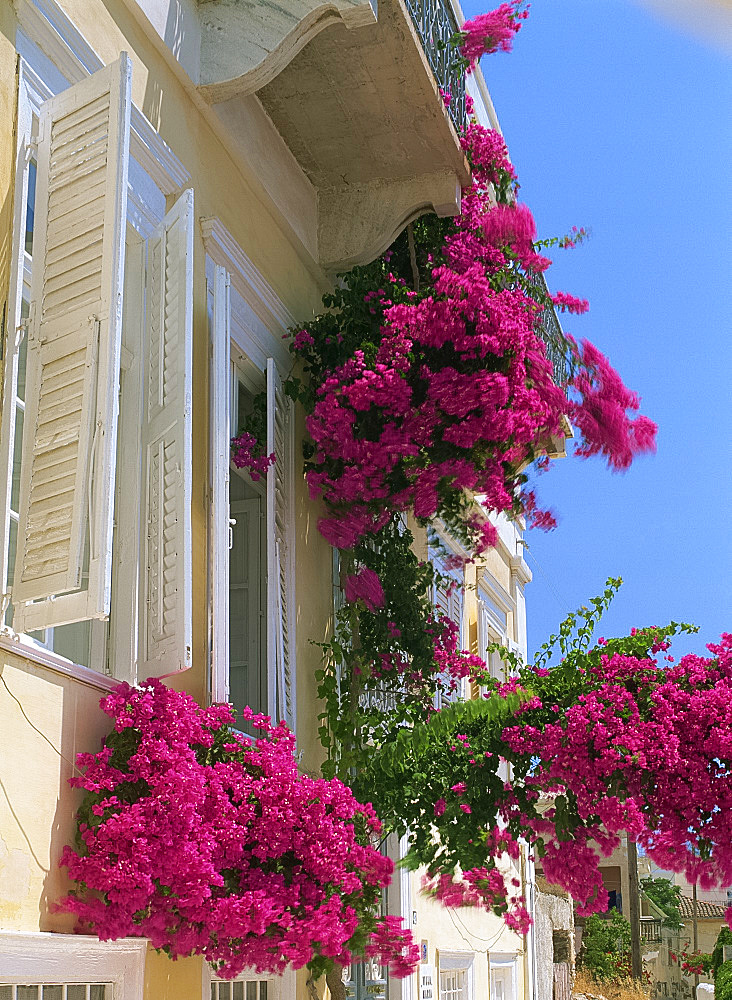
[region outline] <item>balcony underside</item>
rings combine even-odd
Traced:
[[[236,41],[252,24],[265,22],[270,5],[240,3],[235,0],[213,0],[202,5],[201,91],[209,102],[219,106],[223,122],[236,120],[236,105],[255,95],[315,192],[317,203],[317,255],[323,268],[336,270],[367,262],[383,251],[408,222],[427,211],[449,216],[460,210],[460,188],[470,180],[467,163],[423,48],[403,0],[380,0],[377,19],[369,4],[344,3],[309,8],[294,26],[292,9],[277,22],[283,37],[237,46]],[[222,41],[214,59],[205,56],[214,49],[215,37]]]

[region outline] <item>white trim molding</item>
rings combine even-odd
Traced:
[[[294,325],[296,321],[269,284],[242,249],[229,231],[217,217],[208,217],[200,219],[205,249],[215,263],[223,267],[230,273],[234,285],[258,312],[272,331],[286,329]]]
[[[207,217],[200,220],[205,251],[214,263],[224,268],[230,275],[232,289],[240,296],[243,302],[254,315],[247,331],[249,337],[255,339],[264,357],[272,356],[279,362],[282,370],[286,372],[291,365],[291,358],[283,340],[284,333],[296,323],[295,318],[281,301],[276,293],[222,222],[216,217]],[[232,322],[236,321],[237,315],[236,302],[232,299]],[[233,328],[232,335],[238,344],[240,339]],[[240,343],[245,351],[249,345]],[[261,359],[251,358],[256,363]]]
[[[204,961],[202,971],[202,984],[204,997],[209,997],[211,993],[211,984],[218,982],[266,982],[273,987],[273,997],[268,993],[268,1000],[295,1000],[296,994],[296,979],[297,973],[290,966],[280,975],[269,973],[260,973],[253,969],[245,969],[233,980],[220,980],[207,962]]]
[[[21,985],[30,982],[71,984],[97,982],[112,983],[114,1000],[142,1000],[147,939],[126,939],[103,942],[94,937],[71,934],[33,933],[5,931],[0,933],[0,983]]]
[[[71,661],[59,654],[38,644],[30,637],[24,634],[16,633],[5,627],[0,633],[0,651],[22,658],[37,666],[44,667],[103,691],[112,691],[120,682],[120,678],[115,678]],[[0,946],[2,940],[0,931]]]
[[[70,20],[53,0],[15,0],[20,29],[49,59],[70,84],[78,83],[103,67],[104,63],[88,44]],[[133,105],[131,110],[130,129],[130,154],[150,176],[166,196],[177,194],[190,182],[190,173],[161,137],[140,109]]]

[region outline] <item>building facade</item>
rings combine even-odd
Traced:
[[[77,752],[96,750],[109,727],[98,700],[117,684],[158,676],[205,704],[227,700],[284,718],[296,733],[303,769],[318,771],[315,639],[328,637],[333,611],[332,550],[316,531],[317,506],[308,499],[299,464],[305,422],[281,391],[292,362],[282,335],[316,314],[337,270],[374,259],[416,215],[456,213],[470,172],[457,136],[464,117],[464,82],[452,72],[439,45],[455,30],[461,12],[438,2],[415,7],[408,0],[301,2],[283,8],[218,0],[5,0],[0,4],[0,303],[2,319],[2,412],[0,424],[0,724],[3,734],[0,770],[0,997],[87,1000],[277,1000],[306,994],[305,973],[246,977],[232,985],[220,983],[200,958],[172,962],[137,939],[109,942],[73,934],[73,919],[53,906],[70,888],[58,863],[63,846],[73,841],[80,794],[68,786]],[[450,913],[421,897],[413,878],[396,878],[389,903],[425,945],[421,971],[390,990],[406,1000],[464,1000],[533,997],[531,945],[488,915]],[[524,586],[530,578],[517,527],[504,523],[499,546],[451,601],[467,644],[478,651],[498,639],[526,655]],[[259,394],[266,395],[267,449],[278,457],[266,480],[254,482],[230,465],[230,439]],[[495,116],[480,72],[469,83],[478,116],[496,128]],[[454,94],[448,111],[439,88]]]

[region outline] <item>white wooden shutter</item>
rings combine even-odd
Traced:
[[[148,241],[146,344],[142,431],[143,489],[144,515],[142,527],[140,646],[138,677],[165,676],[191,666],[192,628],[192,551],[191,528],[192,456],[192,338],[193,278],[193,190],[185,191]]]
[[[40,115],[33,261],[18,546],[13,593],[16,631],[27,631],[109,614],[110,600],[112,526],[116,450],[129,135],[131,66],[126,53],[118,61],[43,104]]]
[[[455,623],[458,628],[458,645],[462,646],[463,591],[462,582],[455,577],[447,568],[438,556],[430,556],[431,560],[436,571],[442,579],[433,584],[433,603],[436,609]],[[437,707],[453,702],[462,696],[462,682],[458,682],[458,686],[455,691],[445,690],[439,693]],[[446,685],[450,683],[449,678],[446,674],[443,679]],[[449,585],[453,580],[453,586]]]
[[[294,731],[296,710],[295,677],[295,643],[292,601],[292,534],[290,526],[292,490],[292,424],[291,403],[284,394],[274,359],[269,358],[267,364],[267,454],[275,453],[277,459],[267,472],[267,554],[268,682],[270,707],[277,719],[284,719]]]
[[[209,289],[211,304],[210,322],[211,340],[211,470],[210,556],[211,590],[211,663],[212,697],[215,703],[229,700],[229,549],[230,543],[229,500],[231,419],[230,414],[231,384],[230,335],[230,288],[229,275],[223,267],[216,265]]]

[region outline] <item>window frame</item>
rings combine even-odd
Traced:
[[[466,645],[466,583],[464,570],[450,569],[443,563],[446,557],[434,544],[428,543],[428,558],[433,567],[441,577],[450,578],[455,582],[459,609],[459,622],[452,615],[448,615],[459,627],[459,648],[464,649]],[[465,700],[468,693],[466,679],[461,678],[456,689],[449,697],[439,691],[435,696],[435,708],[439,709],[445,705],[457,700]],[[437,544],[447,551],[447,558],[452,555],[465,557],[465,551],[448,534],[436,529]],[[435,609],[439,609],[438,585],[435,580],[432,587],[432,603]],[[455,599],[455,589],[449,597],[450,603]]]
[[[295,324],[295,320],[217,216],[200,219],[206,258],[210,348],[210,434],[209,505],[210,509],[208,575],[209,615],[209,690],[212,703],[228,700],[229,651],[228,644],[229,594],[221,570],[224,560],[228,560],[228,538],[223,529],[228,520],[229,490],[231,471],[229,440],[223,441],[222,427],[233,435],[232,416],[234,412],[237,371],[253,392],[268,388],[268,366],[271,359],[280,379],[293,363],[282,334]],[[285,568],[287,611],[291,622],[290,649],[290,688],[293,709],[291,723],[295,729],[297,691],[294,623],[295,595],[294,559],[295,543],[294,516],[294,425],[291,402],[286,401],[290,411],[285,447],[288,505],[286,520],[287,551]],[[268,714],[277,717],[277,664],[271,632],[271,614],[267,606],[267,647],[264,660],[267,672]],[[266,569],[269,595],[270,554],[269,550]],[[222,556],[225,536],[227,549]]]
[[[281,975],[270,973],[257,973],[253,968],[246,969],[232,980],[221,980],[212,970],[208,963],[204,961],[202,973],[202,987],[204,1000],[209,1000],[211,993],[211,984],[218,982],[230,982],[234,983],[256,981],[265,981],[269,984],[274,984],[275,988],[270,996],[270,991],[268,986],[267,1000],[294,1000],[296,993],[296,971],[288,967]]]
[[[22,4],[17,47],[19,55],[18,65],[16,167],[10,277],[3,372],[3,403],[12,396],[14,405],[17,392],[19,348],[27,330],[27,320],[22,319],[23,299],[30,300],[31,255],[25,250],[26,212],[29,164],[36,147],[34,132],[43,103],[94,73],[104,65],[62,13],[54,7],[54,18],[45,10],[29,19],[25,16],[28,5]],[[127,225],[142,239],[147,239],[165,215],[166,198],[179,194],[191,176],[138,108],[133,103],[130,131],[129,175],[127,198]],[[0,646],[38,663],[105,689],[115,686],[122,679],[133,680],[125,670],[114,675],[73,662],[25,633],[18,633],[4,623],[7,594],[0,609]],[[7,496],[0,498],[8,513],[3,520],[6,529],[0,532],[0,596],[4,595],[8,584],[11,476],[8,476]],[[15,419],[3,419],[0,413],[0,460],[7,469],[15,448]],[[92,649],[104,647],[105,672],[116,640],[109,632],[107,622],[91,620],[93,633],[90,642]],[[63,60],[51,62],[36,45],[56,54],[63,52]],[[115,598],[112,594],[111,618],[115,612]]]
[[[438,1000],[442,1000],[443,993],[441,985],[441,978],[443,973],[461,971],[465,973],[465,979],[462,992],[464,993],[462,1000],[474,1000],[475,990],[475,979],[474,974],[475,952],[446,950],[439,950],[437,958],[437,986]]]
[[[51,985],[97,982],[111,983],[113,1000],[142,1000],[147,939],[142,938],[103,942],[91,936],[2,931],[0,935],[0,985],[21,985],[40,982]]]

